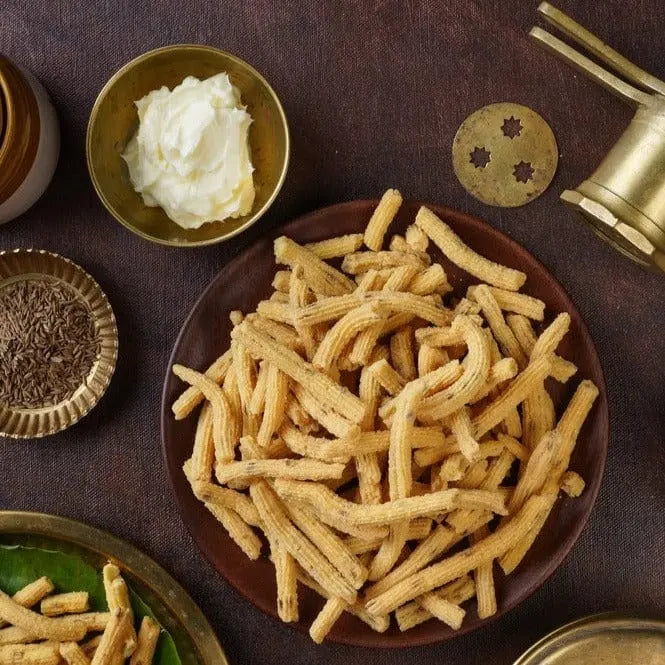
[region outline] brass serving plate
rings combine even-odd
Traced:
[[[27,279],[47,278],[64,283],[74,289],[89,308],[100,337],[100,352],[85,381],[69,399],[58,404],[41,408],[18,408],[0,404],[0,436],[19,438],[37,438],[56,433],[73,425],[90,411],[98,402],[106,391],[115,369],[118,349],[118,334],[115,317],[108,299],[96,281],[79,266],[67,258],[44,250],[23,249],[0,252],[0,289],[12,282]]]
[[[558,147],[552,130],[541,116],[527,107],[512,103],[495,103],[479,109],[466,118],[459,128],[453,142],[453,165],[458,180],[471,195],[489,205],[504,207],[515,207],[523,205],[537,198],[549,185],[555,173],[558,162]]]
[[[179,247],[192,247],[214,244],[231,238],[255,223],[269,208],[279,192],[286,176],[289,160],[290,140],[286,116],[277,95],[265,79],[250,65],[234,55],[209,46],[184,44],[168,46],[145,53],[126,64],[112,76],[101,91],[92,109],[87,130],[86,153],[89,172],[96,191],[107,210],[124,226],[145,239],[161,244]],[[160,207],[146,207],[140,195],[135,192],[130,181],[127,166],[120,155],[138,127],[138,118],[134,102],[153,90],[165,86],[172,89],[190,75],[202,79],[226,71],[232,84],[240,90],[242,100],[253,119],[249,133],[249,142],[254,170],[255,202],[249,214],[240,218],[208,223],[197,229],[183,229],[169,218]]]
[[[590,617],[568,624],[550,634],[534,645],[516,661],[513,665],[589,665],[593,664],[612,665],[663,665],[665,661],[665,621],[634,618],[610,614]]]
[[[13,511],[0,511],[0,543],[48,548],[80,555],[91,565],[98,567],[109,561],[117,564],[132,587],[149,606],[159,621],[169,632],[174,640],[183,665],[228,665],[228,660],[211,626],[201,611],[184,589],[160,566],[149,557],[130,544],[110,534],[80,522],[58,516],[40,513]]]

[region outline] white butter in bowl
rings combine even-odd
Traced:
[[[166,86],[151,92],[136,102],[140,125],[121,156],[127,164],[132,184],[147,206],[162,208],[171,220],[186,229],[195,229],[208,222],[240,217],[250,212],[254,201],[253,167],[249,148],[248,135],[252,118],[242,104],[239,91],[230,82],[226,73],[221,73],[204,80],[189,76],[171,91]]]

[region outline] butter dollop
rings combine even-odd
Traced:
[[[248,142],[248,133],[252,118],[241,102],[239,91],[230,83],[227,73],[221,73],[204,80],[189,76],[171,91],[165,86],[148,94],[136,102],[140,125],[122,155],[128,166],[131,182],[148,207],[161,206],[169,218],[185,229],[198,228],[204,223],[242,216],[250,212],[254,199],[253,169]]]

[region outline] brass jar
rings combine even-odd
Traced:
[[[60,138],[57,116],[47,93],[39,82],[31,73],[15,64],[0,53],[0,224],[19,216],[35,203],[47,187],[53,175],[59,154]]]

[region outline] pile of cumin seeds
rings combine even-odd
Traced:
[[[89,308],[73,289],[58,281],[45,278],[33,278],[10,283],[0,288],[0,405],[16,408],[37,408],[55,405],[69,398],[85,381],[100,352],[100,340]]]

